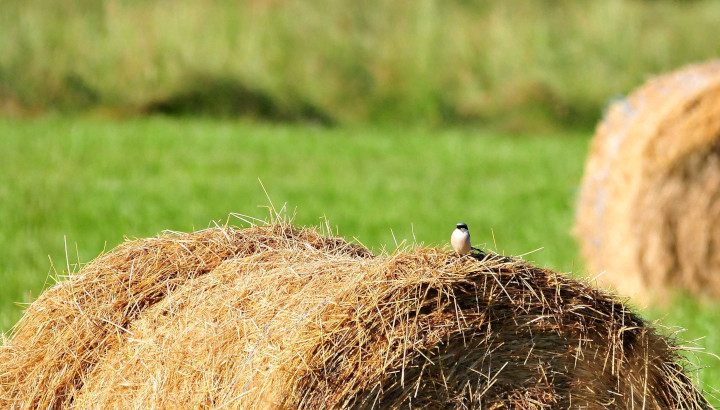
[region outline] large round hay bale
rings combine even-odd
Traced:
[[[600,280],[615,286],[621,293],[646,299],[662,296],[667,288],[681,288],[693,293],[720,298],[720,61],[693,66],[653,79],[625,99],[614,104],[598,127],[591,147],[582,185],[575,228],[591,272],[605,273]]]
[[[45,291],[29,308],[0,353],[0,407],[53,408],[72,406],[79,408],[375,408],[426,407],[437,408],[562,408],[587,406],[591,408],[704,408],[708,405],[684,373],[674,346],[610,295],[560,274],[505,257],[491,256],[481,261],[435,248],[400,251],[388,256],[374,256],[363,247],[286,224],[243,229],[223,228],[128,242],[101,256],[64,281]]]

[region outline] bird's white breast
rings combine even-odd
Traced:
[[[471,247],[470,237],[469,232],[465,232],[459,229],[453,231],[451,238],[451,243],[455,251],[459,254],[465,254],[469,252]]]

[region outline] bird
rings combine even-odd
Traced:
[[[458,256],[461,256],[469,253],[471,249],[471,239],[469,231],[466,223],[461,222],[456,224],[456,228],[453,232],[451,236],[451,243],[453,248]]]
[[[471,239],[467,224],[463,222],[456,223],[456,229],[452,232],[451,241],[452,246],[458,256],[469,254],[479,259],[483,259],[485,257],[485,253],[481,250],[471,246]]]

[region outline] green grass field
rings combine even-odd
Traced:
[[[85,263],[129,237],[150,237],[164,230],[190,231],[207,227],[213,221],[225,222],[231,212],[264,218],[268,202],[258,180],[262,181],[276,207],[286,206],[299,225],[318,225],[326,217],[342,236],[355,238],[378,251],[395,249],[397,241],[445,246],[455,223],[463,220],[470,226],[475,243],[512,255],[531,253],[524,257],[540,265],[585,275],[571,233],[575,200],[590,134],[512,135],[470,128],[447,129],[370,127],[334,128],[193,119],[147,118],[118,122],[103,119],[53,118],[33,121],[0,119],[0,284],[0,330],[8,331],[22,312],[16,302],[26,302],[37,296],[55,268],[60,275],[78,262]],[[688,328],[682,339],[701,339],[695,344],[714,353],[720,352],[717,306],[706,306],[680,296],[670,309],[650,309],[643,312],[650,319],[662,317],[664,326]],[[691,356],[704,389],[720,388],[720,361],[705,353]]]

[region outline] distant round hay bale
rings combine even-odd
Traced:
[[[707,408],[707,403],[683,372],[676,347],[610,295],[562,275],[506,257],[492,256],[480,261],[435,248],[400,251],[388,256],[375,256],[362,247],[285,224],[243,229],[221,228],[128,242],[88,264],[76,274],[44,292],[29,308],[0,353],[0,407],[155,408],[375,408],[425,407],[438,408],[561,408],[587,406],[591,408]]]
[[[586,166],[576,219],[576,232],[589,267],[595,273],[606,272],[601,280],[614,286],[622,293],[644,299],[658,299],[669,288],[681,288],[697,295],[703,294],[720,299],[720,60],[688,67],[652,80],[634,92],[626,99],[615,103],[597,129]]]

